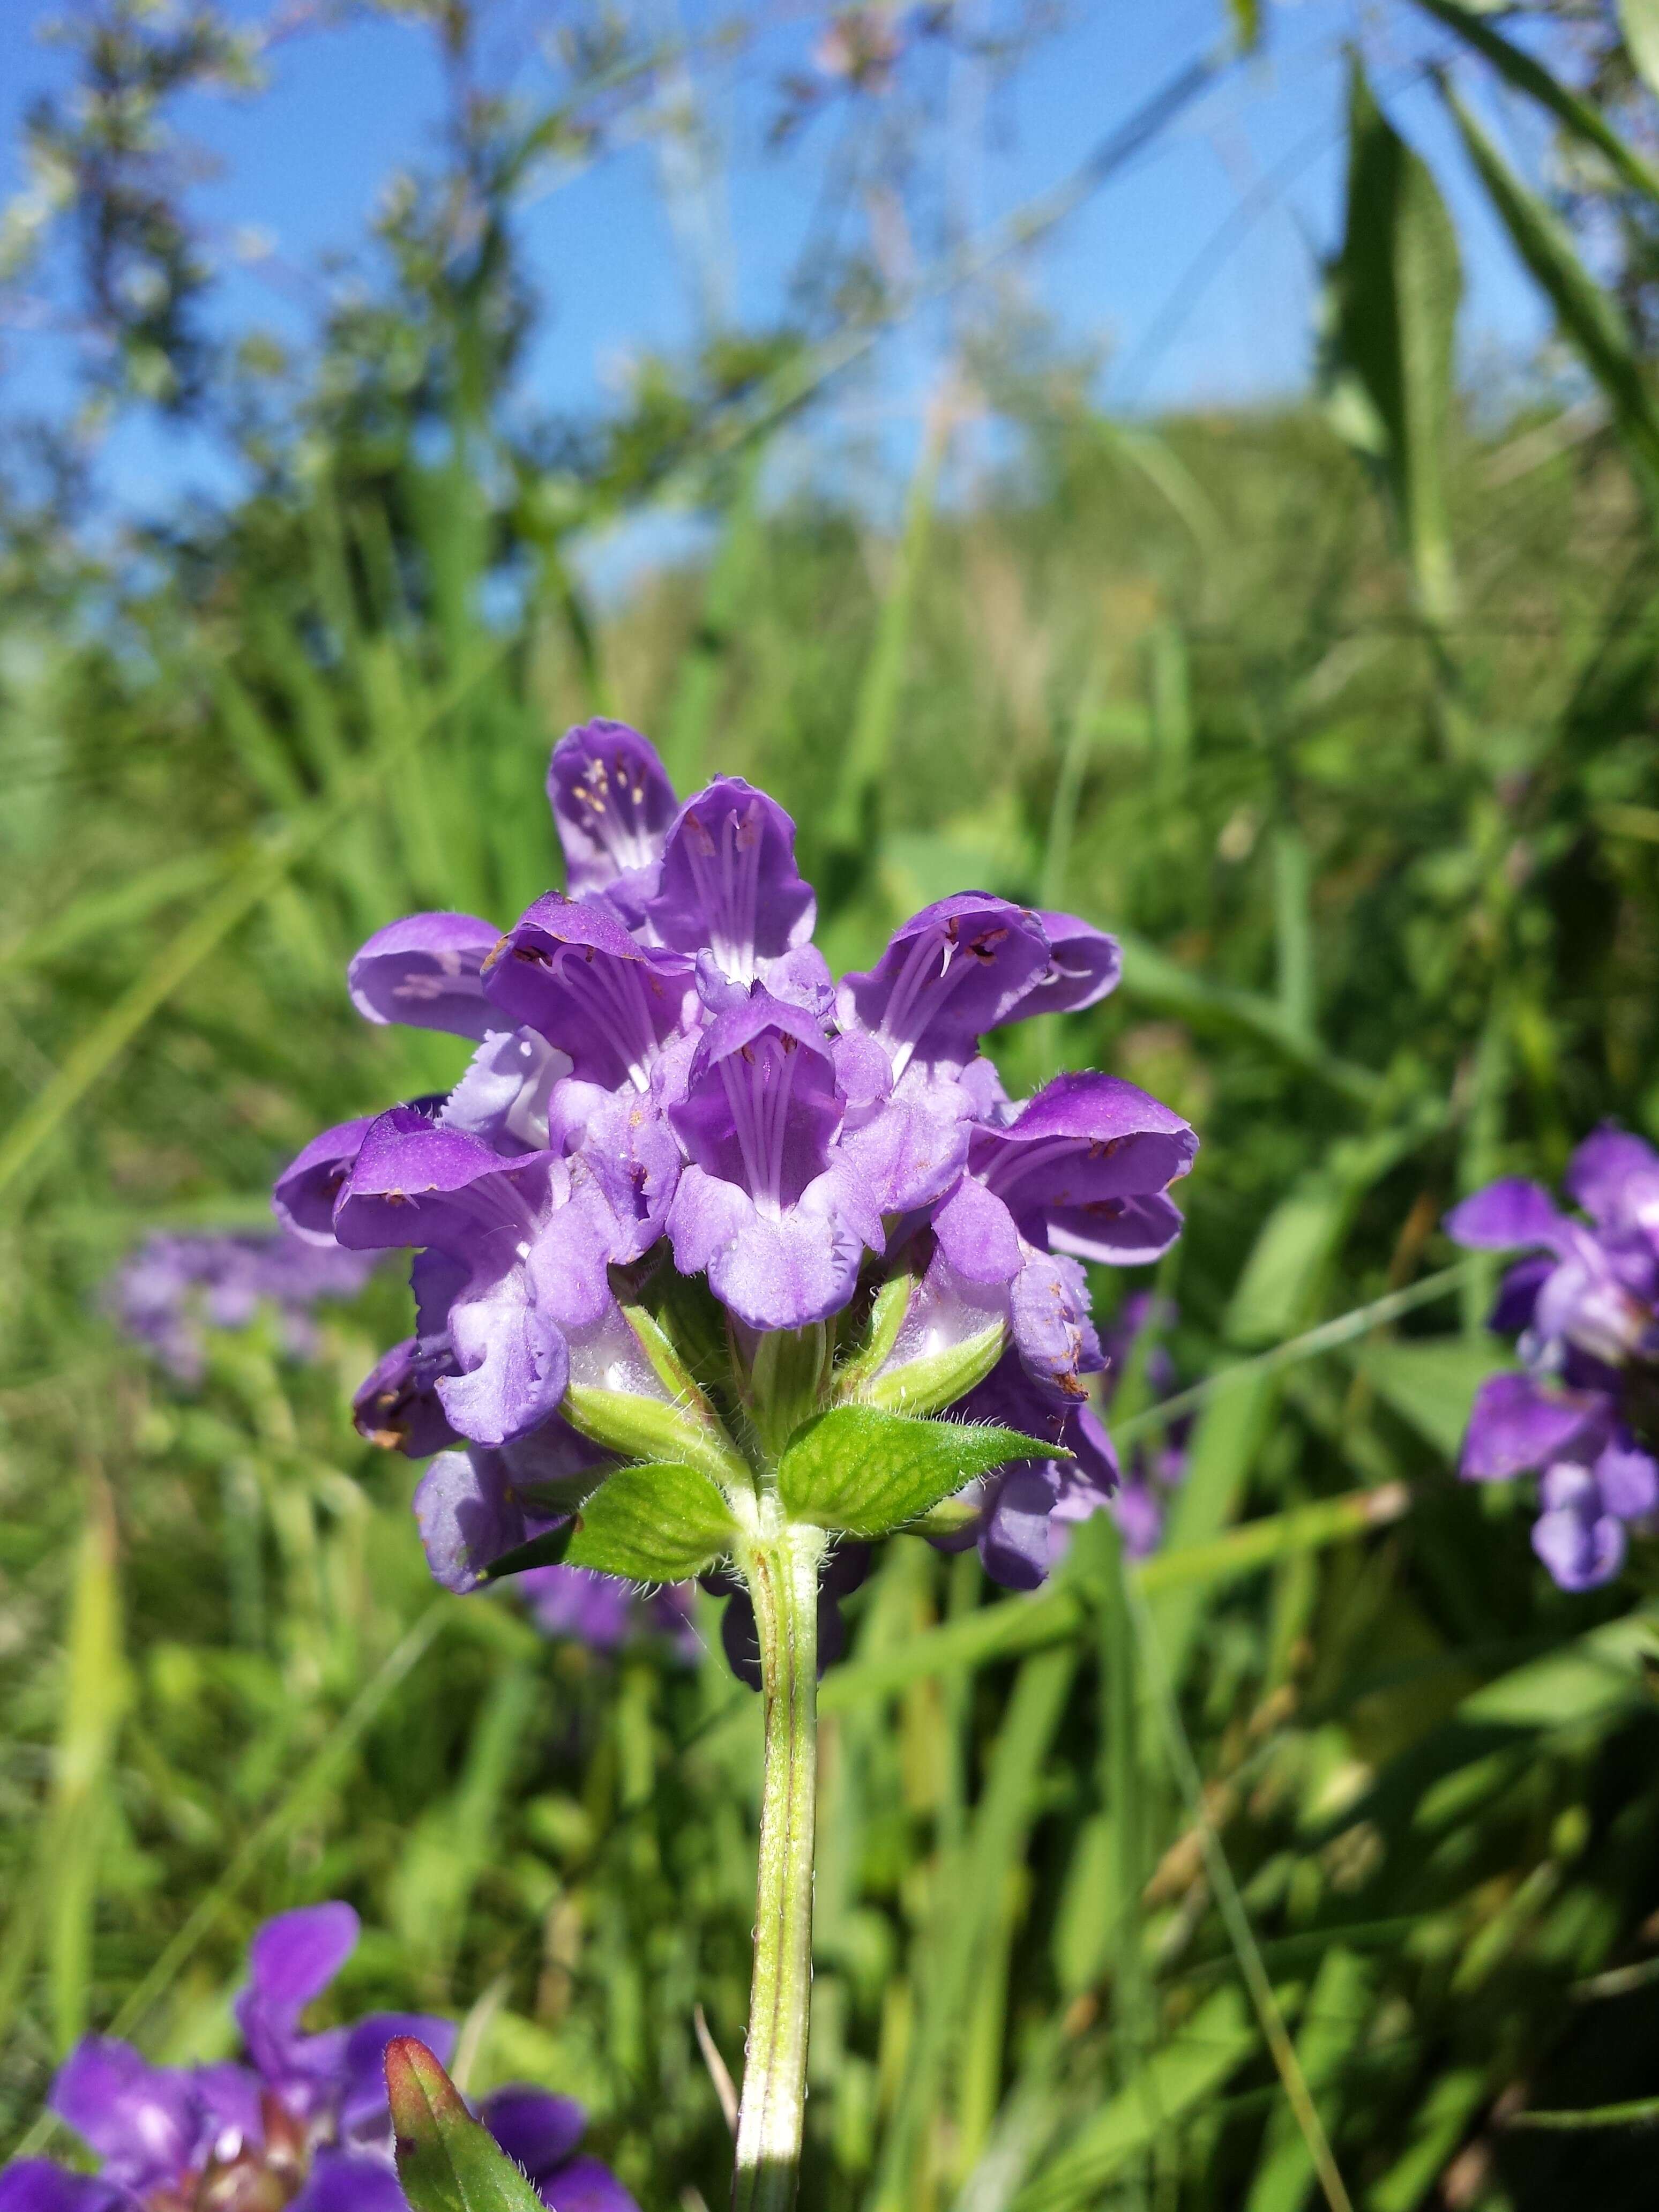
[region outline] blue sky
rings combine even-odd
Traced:
[[[1456,155],[1420,63],[1446,46],[1402,0],[1279,0],[1262,53],[1237,69],[1017,268],[1018,289],[1073,337],[1110,349],[1102,391],[1109,402],[1144,410],[1252,401],[1297,390],[1309,369],[1316,257],[1334,244],[1340,222],[1345,43],[1358,34],[1393,115],[1433,162],[1458,219],[1467,262],[1462,347],[1467,365],[1524,357],[1546,328],[1534,295],[1494,230]],[[220,238],[256,228],[275,241],[270,261],[231,276],[216,310],[229,325],[258,319],[297,336],[317,299],[316,264],[360,239],[388,173],[429,150],[442,93],[428,41],[406,25],[383,20],[282,44],[272,52],[270,89],[256,102],[194,100],[182,119],[216,166],[193,204]],[[605,401],[631,352],[681,344],[696,329],[697,282],[668,216],[656,154],[642,143],[622,149],[539,201],[526,220],[531,262],[551,307],[528,378],[538,401],[578,410]],[[1224,34],[1221,0],[1073,0],[1062,28],[985,112],[986,129],[957,131],[959,190],[982,220],[999,217],[1060,180],[1160,82]],[[712,204],[712,264],[744,319],[773,315],[821,188],[829,133],[821,121],[787,159],[767,154],[763,137],[778,70],[811,51],[813,11],[799,4],[742,60],[701,63],[697,87],[721,150],[722,189]],[[879,361],[841,398],[848,421],[913,425],[937,371],[941,318],[884,341]],[[64,0],[3,0],[0,90],[8,194],[16,188],[15,125],[33,92],[64,82],[64,58],[34,36]],[[172,434],[134,424],[111,446],[106,481],[122,506],[154,512],[191,480],[214,480],[207,457]],[[67,398],[64,350],[43,332],[11,345],[13,396],[52,407]],[[1531,119],[1495,102],[1477,75],[1474,86],[1517,159],[1535,167],[1542,140]],[[681,16],[696,28],[713,17],[713,0],[687,0]],[[652,21],[672,21],[674,0],[639,0]],[[527,0],[507,0],[509,23],[537,19]],[[984,88],[970,73],[954,95],[971,104]]]

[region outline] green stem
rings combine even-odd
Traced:
[[[763,1680],[764,1756],[751,2002],[738,2128],[732,2212],[787,2212],[794,2203],[801,2153],[811,1986],[813,1858],[817,1771],[817,1599],[824,1539],[817,1530],[793,1526],[754,1543],[743,1561],[756,1613]]]

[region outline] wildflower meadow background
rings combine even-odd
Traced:
[[[414,1352],[406,1255],[307,1244],[272,1219],[271,1184],[318,1133],[453,1090],[481,1034],[363,1019],[346,987],[357,949],[411,911],[513,922],[572,878],[544,790],[554,743],[596,721],[646,732],[678,793],[743,776],[787,811],[826,963],[891,1048],[912,916],[965,890],[1031,911],[1033,999],[987,1045],[1009,1099],[1085,1069],[1133,1083],[1199,1140],[1145,1185],[1185,1218],[1161,1259],[1086,1271],[1107,1367],[1058,1363],[1114,1438],[1123,1480],[1104,1513],[975,1493],[976,1522],[835,1553],[825,1604],[805,2205],[812,2212],[1413,2212],[1650,2205],[1659,2061],[1659,9],[1650,0],[1415,0],[816,7],[433,0],[285,6],[88,0],[8,17],[8,198],[0,237],[0,2154],[103,2173],[72,2200],[0,2178],[7,2212],[387,2208],[386,2041],[419,2033],[553,2206],[696,2212],[726,2202],[749,1997],[762,1741],[744,1599],[717,1573],[636,1590],[556,1564],[465,1597],[434,1584],[410,1501],[447,1429]],[[1193,252],[1162,248],[1156,198],[1195,145],[1231,180]],[[384,171],[313,252],[320,175],[340,146]],[[305,68],[328,94],[274,138],[258,122]],[[809,980],[765,1049],[817,1054]],[[228,2150],[186,2141],[185,2065]],[[428,112],[395,139],[406,70]],[[594,374],[599,301],[623,343]]]

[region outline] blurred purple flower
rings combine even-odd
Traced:
[[[1191,1417],[1187,1415],[1161,1431],[1156,1443],[1131,1448],[1122,1482],[1109,1505],[1130,1559],[1144,1558],[1155,1550],[1162,1537],[1168,1493],[1184,1481]],[[1174,1364],[1162,1338],[1178,1316],[1175,1308],[1150,1291],[1139,1291],[1126,1298],[1103,1341],[1108,1362],[1103,1378],[1102,1399],[1109,1410],[1144,1332],[1155,1328],[1158,1334],[1145,1360],[1144,1382],[1153,1403],[1172,1395],[1177,1386]]]
[[[235,2208],[287,2204],[292,2212],[406,2212],[396,2172],[384,2069],[385,2047],[396,2036],[415,2035],[445,2062],[454,2046],[454,2024],[440,2017],[381,2013],[316,2033],[301,2028],[303,2012],[330,1984],[357,1943],[358,1917],[347,1904],[329,1903],[285,1913],[263,1925],[249,1947],[249,1980],[234,2005],[245,2059],[195,2067],[155,2067],[124,2041],[84,2038],[58,2070],[49,2107],[79,2136],[100,2162],[96,2175],[71,2172],[47,2160],[20,2160],[0,2172],[0,2212],[237,2212]],[[510,2154],[521,2159],[547,2204],[580,2205],[599,2212],[632,2212],[633,2201],[602,2166],[574,2155],[585,2124],[580,2107],[538,2090],[506,2090],[486,2102],[480,2115]]]
[[[313,1310],[321,1302],[350,1300],[360,1292],[376,1265],[375,1255],[348,1252],[331,1242],[322,1246],[283,1229],[272,1232],[185,1235],[159,1232],[149,1237],[114,1273],[105,1295],[108,1309],[119,1325],[182,1383],[196,1384],[206,1369],[206,1330],[241,1331],[252,1326],[263,1307],[275,1310],[285,1352],[297,1359],[313,1358],[318,1345]]]
[[[1492,1376],[1475,1395],[1460,1468],[1466,1480],[1489,1480],[1540,1472],[1541,1513],[1533,1534],[1534,1548],[1559,1586],[1577,1592],[1609,1581],[1624,1564],[1627,1526],[1659,1510],[1659,1464],[1638,1438],[1640,1399],[1650,1392],[1659,1352],[1659,1156],[1640,1139],[1606,1126],[1580,1144],[1569,1163],[1565,1188],[1588,1219],[1561,1212],[1542,1186],[1517,1177],[1498,1182],[1455,1207],[1444,1224],[1453,1240],[1473,1249],[1522,1249],[1528,1254],[1506,1272],[1489,1324],[1499,1334],[1517,1333],[1524,1371]]]

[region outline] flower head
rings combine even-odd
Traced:
[[[1498,1182],[1460,1204],[1446,1218],[1448,1235],[1471,1249],[1520,1249],[1526,1254],[1505,1274],[1490,1324],[1498,1334],[1517,1333],[1524,1371],[1492,1376],[1478,1392],[1463,1444],[1460,1472],[1469,1480],[1504,1480],[1538,1471],[1542,1511],[1533,1534],[1534,1549],[1560,1587],[1579,1591],[1611,1580],[1624,1563],[1629,1525],[1659,1510],[1659,1464],[1640,1440],[1639,1399],[1659,1358],[1659,1157],[1641,1139],[1604,1127],[1579,1146],[1569,1164],[1565,1186],[1583,1216],[1561,1212],[1542,1186],[1518,1178]]]
[[[1120,963],[1114,940],[1083,921],[972,890],[936,902],[902,925],[873,968],[836,982],[812,939],[817,900],[797,868],[794,823],[766,793],[726,775],[679,805],[650,745],[620,723],[592,722],[556,746],[548,785],[568,877],[504,931],[457,912],[417,915],[378,933],[351,964],[350,991],[366,1018],[444,1028],[477,1041],[472,1062],[453,1092],[327,1132],[278,1182],[278,1204],[301,1229],[364,1250],[399,1244],[415,1252],[416,1333],[384,1358],[357,1398],[364,1432],[417,1455],[437,1451],[416,1506],[434,1575],[458,1591],[520,1569],[548,1572],[623,1462],[690,1466],[719,1492],[702,1525],[742,1524],[793,1429],[848,1396],[927,1413],[951,1403],[1031,1437],[1034,1455],[979,1486],[974,1513],[990,1571],[1022,1584],[1041,1578],[1068,1521],[1103,1503],[1116,1474],[1086,1391],[1104,1358],[1090,1317],[1085,1261],[1132,1265],[1158,1255],[1182,1225],[1167,1191],[1190,1167],[1197,1141],[1184,1121],[1133,1085],[1098,1073],[1063,1076],[1024,1103],[1008,1100],[982,1048],[987,1033],[1012,1020],[1079,1012],[1113,988]],[[717,1546],[659,1574],[673,1553],[623,1544],[596,1560],[646,1582],[703,1570],[722,1557]],[[543,1583],[572,1607],[579,1584]]]
[[[343,1902],[287,1911],[263,1925],[250,1945],[248,1979],[234,2008],[245,2046],[243,2060],[191,2067],[153,2066],[129,2045],[106,2037],[83,2039],[58,2070],[48,2103],[100,2160],[96,2174],[72,2173],[47,2160],[17,2160],[0,2172],[0,2212],[406,2212],[395,2172],[384,2063],[388,2042],[414,2035],[445,2060],[455,2044],[454,2024],[440,2017],[381,2013],[313,2033],[301,2026],[305,2011],[325,1991],[357,1943],[358,1916]],[[580,2106],[536,2090],[505,2090],[486,2102],[480,2115],[504,2148],[524,2163],[546,2203],[591,2204],[594,2212],[632,2212],[632,2200],[598,2162],[574,2156],[585,2123]],[[534,2161],[523,2156],[532,2138],[542,2154]]]

